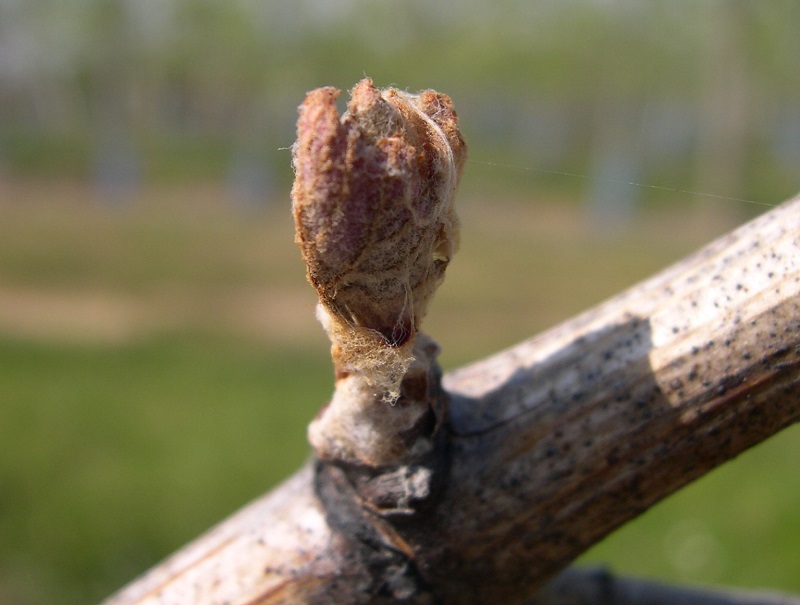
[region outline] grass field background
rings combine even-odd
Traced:
[[[80,604],[99,600],[288,475],[308,457],[304,427],[329,395],[333,384],[326,339],[313,317],[314,298],[294,244],[287,193],[261,208],[236,206],[226,189],[214,184],[145,188],[129,200],[107,203],[80,182],[0,182],[0,603],[13,605]],[[730,201],[675,199],[643,209],[626,225],[598,232],[579,205],[564,199],[536,200],[481,192],[467,180],[461,193],[462,244],[424,326],[443,345],[442,365],[450,369],[528,337],[644,278],[751,216],[753,209]],[[790,429],[667,500],[590,551],[584,562],[603,562],[615,571],[694,583],[716,583],[800,591],[800,485],[796,469],[800,448],[797,429]]]

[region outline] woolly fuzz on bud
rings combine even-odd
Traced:
[[[420,323],[458,245],[458,221],[452,204],[467,152],[449,96],[432,91],[411,94],[391,88],[380,90],[367,78],[354,86],[346,112],[340,116],[335,103],[340,91],[329,87],[311,91],[299,109],[298,139],[293,148],[294,183],[292,193],[297,242],[307,267],[307,276],[319,295],[318,316],[331,339],[336,381],[334,397],[309,427],[309,438],[318,457],[375,466],[394,464],[422,455],[431,447],[433,433],[443,417],[437,387],[439,371],[435,362],[438,346],[428,338],[418,338]]]
[[[296,176],[292,193],[297,242],[307,267],[308,279],[318,292],[320,304],[319,316],[332,341],[332,353],[338,377],[358,373],[390,400],[397,399],[399,384],[412,358],[413,342],[434,291],[442,281],[447,266],[458,245],[458,223],[452,202],[467,152],[449,96],[432,91],[410,94],[391,88],[380,90],[367,78],[354,86],[346,112],[340,117],[335,104],[340,91],[330,87],[310,91],[299,110],[298,139],[293,148],[293,162]]]

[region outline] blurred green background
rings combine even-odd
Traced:
[[[290,156],[296,108],[307,90],[327,84],[347,89],[366,74],[381,86],[440,89],[453,97],[472,151],[459,196],[463,243],[426,322],[426,329],[442,343],[445,369],[479,358],[554,324],[635,282],[800,190],[800,36],[800,4],[792,0],[585,1],[201,0],[0,0],[0,604],[94,603],[291,473],[308,455],[304,427],[333,388],[327,341],[313,318],[314,297],[295,246],[289,209]],[[791,428],[653,509],[591,551],[585,562],[605,562],[616,571],[672,580],[800,591],[800,496],[798,431]]]

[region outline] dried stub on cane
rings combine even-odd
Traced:
[[[346,112],[340,118],[335,103],[340,91],[327,86],[310,92],[299,110],[298,139],[293,148],[295,179],[292,194],[297,241],[307,268],[308,278],[319,294],[319,316],[330,337],[337,379],[357,374],[390,402],[398,398],[399,384],[413,358],[412,351],[422,316],[458,244],[458,225],[452,202],[466,156],[466,147],[458,128],[458,120],[448,96],[430,90],[414,95],[391,88],[379,91],[367,78],[354,86]]]

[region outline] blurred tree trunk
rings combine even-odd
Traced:
[[[758,98],[751,89],[755,81],[750,72],[750,58],[746,55],[751,46],[747,42],[750,17],[748,0],[727,0],[723,2],[708,3],[704,10],[713,13],[712,18],[705,19],[705,53],[701,56],[700,105],[696,162],[696,189],[706,191],[721,195],[745,197],[747,156],[751,130],[750,126],[754,113],[752,105]]]
[[[605,97],[597,100],[594,113],[591,146],[591,173],[590,188],[588,192],[592,225],[599,230],[613,231],[623,229],[633,218],[640,200],[640,189],[630,184],[642,182],[642,148],[640,137],[643,103],[637,99],[623,100]]]

